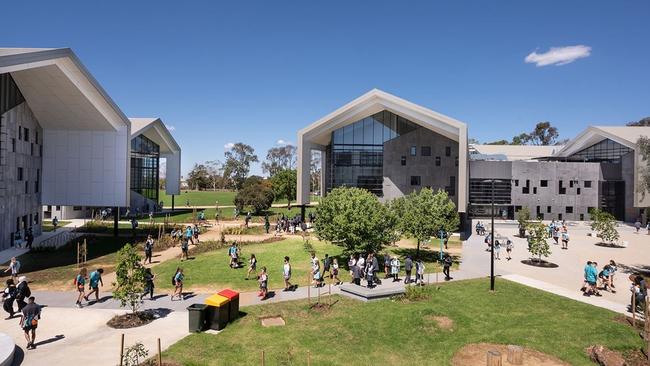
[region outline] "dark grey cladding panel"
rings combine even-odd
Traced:
[[[604,162],[600,163],[601,173],[601,180],[621,180],[622,178],[621,163],[610,163]]]
[[[508,161],[469,161],[470,179],[503,179],[508,180],[512,179],[512,162]]]

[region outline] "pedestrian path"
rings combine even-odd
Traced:
[[[37,248],[42,242],[62,233],[62,232],[71,231],[78,227],[83,226],[85,220],[76,219],[71,220],[65,220],[71,222],[66,225],[60,227],[55,231],[44,232],[39,236],[34,238],[32,246]],[[24,254],[28,252],[28,249],[24,248],[14,247],[0,251],[0,263],[5,263],[9,261],[13,256],[17,257]]]

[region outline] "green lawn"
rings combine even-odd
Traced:
[[[218,201],[220,206],[225,206],[234,205],[233,201],[236,195],[236,191],[200,191],[182,190],[180,195],[176,195],[174,198],[175,207],[182,208],[186,207],[187,202],[189,199],[190,206],[215,206],[215,202]],[[159,200],[163,202],[165,207],[171,207],[171,196],[166,195],[165,190],[159,190]],[[276,204],[286,203],[287,199],[279,199],[274,202]],[[311,196],[312,201],[318,201],[318,196]]]
[[[43,232],[49,232],[54,230],[51,219],[46,221],[44,221],[41,226]],[[71,221],[59,221],[57,227],[57,229],[62,227],[71,223]]]
[[[437,290],[432,285],[426,289],[432,296],[427,300],[409,303],[385,300],[364,303],[338,296],[334,307],[328,311],[309,310],[305,300],[261,305],[242,308],[245,315],[217,335],[203,333],[190,335],[170,347],[163,355],[164,360],[172,360],[184,365],[259,365],[263,349],[267,365],[307,365],[307,351],[311,351],[311,365],[449,365],[454,353],[465,344],[483,342],[523,345],[555,356],[573,365],[593,365],[583,351],[589,345],[602,344],[616,350],[625,350],[642,347],[642,341],[632,328],[614,321],[615,313],[504,280],[498,280],[496,293],[489,293],[489,280],[481,279],[448,283]],[[260,325],[259,316],[282,315],[286,322],[286,326],[265,328]],[[430,316],[447,316],[454,322],[453,330],[442,330],[431,320]]]
[[[169,260],[155,267],[158,282],[157,286],[164,288],[171,288],[170,278],[175,272],[177,266],[181,266],[185,272],[187,289],[198,288],[203,292],[207,289],[216,290],[228,287],[242,291],[256,290],[259,286],[256,280],[245,280],[248,260],[251,254],[255,254],[258,261],[258,270],[267,265],[270,279],[269,289],[283,288],[282,268],[284,255],[291,258],[293,277],[292,284],[307,285],[310,266],[310,249],[305,247],[302,238],[289,238],[278,242],[242,245],[243,268],[235,269],[228,268],[229,260],[226,248],[199,254],[193,259],[182,262],[178,259]],[[347,257],[342,256],[342,247],[313,239],[309,241],[321,262],[325,254],[337,258],[341,269],[339,278],[344,281],[349,281],[350,277],[347,268]],[[422,249],[421,253],[428,273],[440,272],[441,268],[437,262],[437,252]],[[385,250],[403,257],[407,255],[415,255],[415,250],[390,247]],[[383,272],[383,257],[379,259],[380,272]]]

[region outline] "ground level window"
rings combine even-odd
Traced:
[[[441,159],[438,155],[436,158],[435,156],[435,166],[440,166],[441,164]]]
[[[549,213],[549,215],[552,211],[551,206],[547,206],[547,213]]]
[[[584,181],[584,188],[591,188],[592,186],[592,181]]]
[[[404,166],[406,165],[406,156],[401,156],[401,165]]]
[[[419,176],[411,176],[411,185],[413,186],[417,186],[421,185],[421,177]]]
[[[566,206],[565,211],[568,214],[573,213],[573,207],[571,206]]]

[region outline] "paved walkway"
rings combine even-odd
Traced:
[[[65,220],[70,221],[67,225],[60,227],[55,231],[44,232],[39,236],[34,238],[33,247],[36,247],[42,242],[65,231],[71,231],[78,227],[82,226],[84,223],[84,219],[75,219],[71,220]],[[28,252],[28,250],[24,248],[19,248],[15,247],[0,251],[0,264],[8,262],[11,258],[15,256],[17,257]]]

